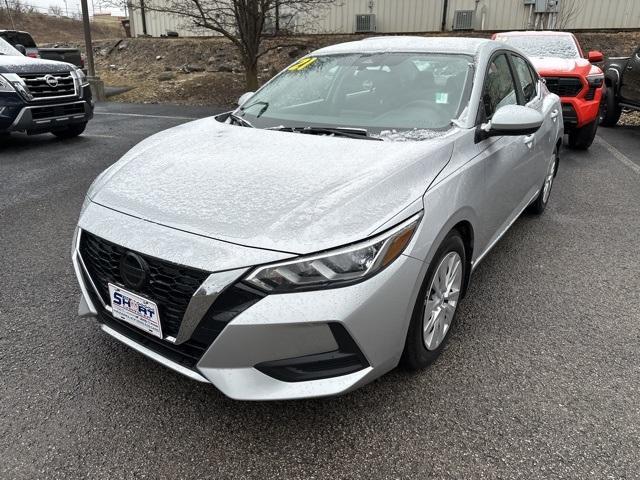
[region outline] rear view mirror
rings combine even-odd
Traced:
[[[22,55],[26,56],[27,52],[25,47],[21,44],[17,44],[13,46],[15,47],[14,48],[19,51]]]
[[[594,63],[603,62],[604,58],[603,54],[599,51],[589,51],[588,56],[588,58],[589,62]]]
[[[542,114],[536,110],[528,107],[517,105],[507,105],[497,110],[493,116],[491,121],[481,127],[489,136],[508,135],[512,136],[527,135],[535,133],[541,126],[544,120]]]
[[[255,92],[247,92],[240,96],[240,97],[237,102],[238,106],[241,106],[254,95]]]

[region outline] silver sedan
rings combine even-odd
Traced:
[[[290,399],[343,394],[367,383],[401,364],[415,370],[427,366],[440,355],[455,324],[455,314],[477,265],[525,209],[536,215],[545,211],[557,169],[563,126],[559,97],[549,92],[524,55],[507,45],[484,39],[385,37],[325,47],[295,62],[255,93],[244,94],[235,111],[181,125],[144,140],[98,177],[87,194],[73,243],[73,263],[82,290],[79,315],[96,319],[107,334],[170,368],[195,380],[211,383],[231,398],[252,400]]]

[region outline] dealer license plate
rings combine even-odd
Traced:
[[[113,316],[159,338],[163,338],[157,304],[140,296],[115,285],[108,283],[110,300]]]

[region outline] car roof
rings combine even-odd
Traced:
[[[573,34],[569,32],[555,31],[510,31],[508,32],[500,32],[496,33],[496,36],[556,36],[573,36]]]
[[[315,51],[311,55],[323,55],[357,53],[399,52],[419,52],[450,53],[475,55],[482,49],[494,43],[502,48],[503,45],[488,39],[464,37],[429,37],[407,36],[386,36],[384,37],[370,37],[362,40],[342,43],[322,48]]]

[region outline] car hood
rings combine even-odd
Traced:
[[[383,142],[254,129],[223,124],[212,117],[182,125],[155,135],[139,144],[99,177],[89,191],[90,200],[106,207],[155,223],[220,240],[248,246],[301,254],[322,250],[364,239],[422,196],[429,185],[450,159],[456,128],[432,140],[408,142]]]
[[[18,56],[0,55],[0,73],[16,73],[20,74],[25,73],[44,73],[65,72],[70,71],[74,68],[67,63],[63,62],[38,59],[22,56]]]
[[[531,62],[539,73],[543,76],[559,75],[574,74],[584,76],[588,75],[591,72],[592,66],[588,60],[580,58],[574,59],[559,58],[553,57],[530,57]]]

